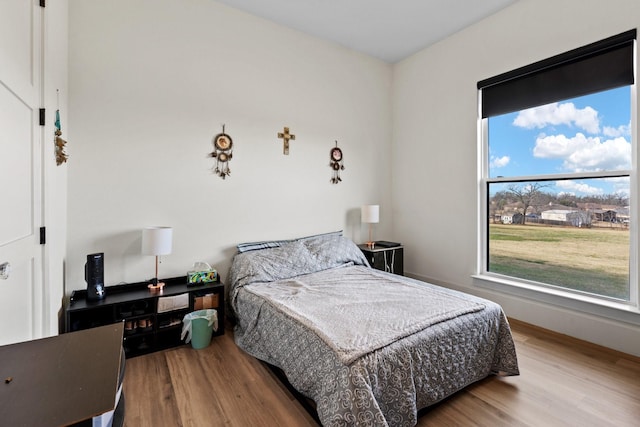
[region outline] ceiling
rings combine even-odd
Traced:
[[[334,42],[393,64],[428,46],[516,2],[518,0],[217,0],[221,3],[311,35]]]

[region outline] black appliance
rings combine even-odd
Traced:
[[[94,301],[103,299],[105,297],[104,278],[104,253],[96,253],[87,255],[87,260],[85,266],[85,280],[87,283],[87,300],[91,300]]]

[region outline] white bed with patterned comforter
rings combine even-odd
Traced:
[[[283,370],[288,380],[300,393],[314,400],[319,418],[324,426],[414,426],[417,422],[417,411],[441,400],[472,383],[493,374],[519,375],[514,344],[507,320],[500,306],[490,301],[423,282],[371,269],[358,247],[351,241],[336,233],[290,241],[271,242],[273,247],[238,253],[234,258],[230,273],[230,309],[236,321],[235,342],[249,354]]]

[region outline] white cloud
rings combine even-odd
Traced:
[[[536,107],[521,111],[514,120],[513,125],[529,129],[537,128],[540,129],[549,126],[560,125],[575,126],[591,134],[596,134],[600,132],[600,126],[598,112],[591,107],[586,107],[582,109],[577,109],[573,103],[565,103],[561,104],[556,102],[542,106]]]
[[[630,136],[631,132],[630,131],[630,124],[628,125],[622,125],[616,128],[607,126],[606,125],[603,129],[603,135],[610,137]]]
[[[611,177],[609,178],[603,178],[602,180],[612,185],[614,190],[613,193],[620,194],[624,196],[630,196],[630,181],[629,177]]]
[[[490,167],[493,168],[500,168],[505,166],[510,163],[510,158],[509,156],[505,156],[499,157],[491,156]]]
[[[631,144],[621,137],[603,141],[598,137],[587,137],[581,133],[577,133],[574,137],[568,138],[564,135],[541,136],[537,138],[533,153],[535,157],[563,159],[563,169],[572,172],[577,172],[607,170],[622,170],[631,168]]]
[[[577,193],[593,195],[597,195],[604,194],[604,189],[595,187],[582,183],[578,183],[571,180],[566,181],[557,181],[556,186],[564,190],[564,191],[559,194],[567,194],[574,195]]]

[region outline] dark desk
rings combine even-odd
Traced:
[[[4,346],[0,348],[0,424],[10,426],[63,426],[88,419],[114,409],[120,368],[123,331],[124,327],[123,323],[109,325],[32,341]]]

